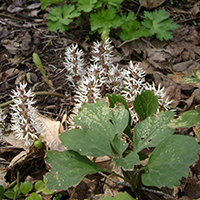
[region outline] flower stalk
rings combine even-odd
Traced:
[[[41,124],[36,120],[36,115],[37,109],[33,106],[35,103],[34,98],[34,94],[30,89],[27,93],[25,89],[27,85],[24,81],[24,83],[20,83],[19,88],[17,85],[16,90],[11,91],[13,92],[11,96],[13,100],[13,104],[11,106],[11,111],[12,109],[11,116],[11,122],[12,124],[11,129],[19,140],[23,140],[25,144],[25,146],[31,146],[35,140],[39,139],[39,136],[42,132]]]

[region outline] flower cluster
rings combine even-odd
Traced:
[[[72,44],[70,48],[69,46],[66,50],[65,55],[66,55],[64,64],[67,71],[67,72],[66,76],[68,81],[70,82],[71,86],[75,87],[76,84],[80,82],[81,76],[83,76],[86,72],[84,68],[84,55],[83,51],[78,49],[78,45],[76,44],[77,45]]]
[[[14,103],[11,106],[11,110],[13,111],[11,114],[12,118],[11,119],[12,126],[11,129],[19,140],[23,140],[25,144],[25,146],[31,146],[36,139],[38,139],[38,136],[41,134],[42,130],[40,123],[36,120],[36,113],[37,109],[33,106],[35,103],[34,99],[33,101],[34,95],[33,93],[30,89],[27,93],[25,89],[27,85],[26,83],[20,83],[19,87],[16,87],[16,90],[13,90],[12,93],[11,97],[12,97]]]
[[[134,65],[131,60],[127,68],[120,68],[118,64],[113,63],[114,58],[113,47],[108,37],[105,42],[94,42],[91,52],[90,64],[87,69],[82,68],[85,66],[83,58],[83,54],[82,50],[79,50],[77,45],[73,45],[66,50],[65,66],[70,73],[67,75],[70,82],[74,81],[73,83],[75,87],[75,98],[76,104],[71,117],[70,115],[70,119],[75,115],[77,115],[78,111],[84,103],[94,103],[98,99],[104,97],[106,93],[112,93],[121,94],[127,101],[132,118],[133,122],[137,122],[139,119],[137,114],[134,110],[133,106],[133,102],[137,94],[139,94],[144,90],[151,90],[158,97],[159,103],[159,111],[162,109],[167,109],[171,102],[167,98],[163,87],[162,89],[159,85],[156,89],[154,82],[152,86],[151,84],[145,82],[145,73],[138,63]],[[74,76],[78,76],[80,78],[75,81]],[[68,121],[72,124],[72,120]]]

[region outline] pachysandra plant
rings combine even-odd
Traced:
[[[17,139],[24,141],[25,146],[30,147],[33,143],[34,141],[39,139],[39,137],[38,137],[42,132],[42,127],[39,121],[36,120],[36,114],[37,110],[34,106],[35,103],[34,98],[34,94],[31,90],[31,89],[26,92],[25,88],[26,90],[27,83],[24,82],[19,84],[19,88],[17,85],[16,90],[12,90],[12,94],[11,96],[13,100],[13,104],[11,106],[11,111],[12,109],[11,116],[12,116],[11,121],[12,124],[11,129],[14,133]]]
[[[72,84],[75,89],[75,101],[76,103],[73,111],[71,112],[73,113],[69,118],[69,128],[73,124],[72,119],[78,112],[81,107],[84,103],[95,103],[97,99],[101,99],[103,97],[108,93],[112,93],[121,94],[126,100],[129,106],[129,110],[132,118],[132,122],[136,123],[139,121],[139,117],[134,108],[133,103],[137,94],[139,94],[144,90],[151,90],[157,97],[158,95],[159,105],[158,112],[162,110],[166,110],[170,105],[171,101],[169,101],[164,91],[164,89],[159,86],[156,88],[154,83],[151,85],[145,82],[145,73],[143,69],[139,66],[139,63],[135,64],[131,61],[126,68],[120,68],[118,64],[113,62],[115,58],[113,50],[114,49],[109,38],[106,38],[105,41],[100,41],[94,42],[92,47],[91,54],[91,59],[84,61],[84,55],[83,51],[78,49],[78,45],[72,45],[67,47],[65,55],[66,55],[64,64],[67,71],[67,75],[66,75],[70,85]]]
[[[75,128],[61,134],[60,138],[63,144],[68,149],[62,152],[50,151],[47,153],[46,162],[50,164],[52,168],[46,176],[47,180],[46,185],[48,189],[55,190],[66,189],[77,184],[88,174],[101,173],[114,174],[125,180],[120,184],[125,184],[130,187],[137,197],[139,197],[140,190],[149,190],[144,186],[154,186],[160,188],[164,186],[171,188],[179,185],[179,180],[183,177],[187,177],[189,170],[189,166],[197,160],[200,147],[193,137],[178,135],[173,135],[175,130],[167,126],[174,115],[173,111],[165,112],[161,112],[155,115],[159,105],[157,96],[150,90],[146,90],[137,95],[135,99],[134,106],[138,107],[137,111],[139,116],[144,120],[134,125],[133,134],[128,134],[133,148],[128,148],[129,144],[125,141],[122,138],[130,121],[130,114],[126,104],[121,96],[113,94],[109,96],[109,107],[107,103],[97,100],[96,103],[87,103],[83,105],[76,116],[73,121],[80,128]],[[88,156],[96,157],[107,156],[118,166],[123,169],[124,175],[119,174],[98,165],[90,160]],[[140,151],[150,147],[154,149],[150,156]],[[163,195],[168,195],[158,191]],[[145,101],[140,101],[142,99]]]
[[[111,44],[108,39],[104,42],[98,43],[94,43],[91,60],[86,73],[78,84],[76,88],[75,100],[76,102],[71,129],[60,136],[62,144],[68,149],[62,152],[49,151],[47,155],[46,162],[50,164],[52,168],[47,175],[47,181],[46,185],[48,189],[53,190],[65,189],[71,186],[78,184],[86,175],[100,172],[113,173],[123,179],[137,196],[138,189],[147,189],[141,185],[150,186],[155,186],[159,188],[166,186],[171,188],[179,185],[179,181],[183,175],[186,177],[189,171],[189,165],[195,162],[198,158],[197,153],[200,153],[200,147],[194,139],[186,136],[178,135],[173,135],[174,129],[167,126],[175,114],[171,111],[164,112],[161,110],[168,110],[170,102],[163,89],[159,85],[157,89],[154,83],[150,84],[145,82],[145,73],[139,65],[130,61],[129,67],[120,69],[116,64],[112,63],[114,57],[112,51]],[[105,168],[100,167],[90,160],[88,156],[95,157],[108,156],[118,166],[122,168],[124,172],[124,177]],[[150,156],[141,152],[144,148],[155,148]],[[122,139],[125,135],[131,142],[133,149],[127,149],[130,144]],[[107,93],[108,103],[100,101]],[[132,133],[131,122],[136,122]],[[117,94],[108,95],[115,90]],[[112,72],[112,79],[108,78]],[[146,164],[141,164],[144,159]],[[105,48],[109,49],[109,54]],[[128,171],[128,176],[125,175]]]

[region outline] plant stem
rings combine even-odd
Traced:
[[[100,174],[113,182],[117,185],[121,185],[126,186],[131,188],[132,187],[129,183],[121,182],[115,180],[111,178],[105,174],[101,172],[97,172]],[[113,172],[111,173],[110,171],[110,173],[115,175],[125,180],[127,178],[125,178],[120,175]],[[129,181],[127,180],[126,180],[127,182]]]
[[[143,1],[144,0],[142,0],[136,13],[135,16],[137,16],[141,8]]]
[[[41,95],[54,96],[62,98],[66,98],[68,97],[64,95],[59,93],[54,92],[40,91],[38,92],[34,92],[35,95],[38,96],[36,95]],[[9,100],[11,101],[8,101],[4,103],[0,104],[0,108],[5,107],[14,102],[12,101],[14,100]]]
[[[144,191],[150,192],[156,194],[161,195],[167,197],[171,199],[176,199],[174,197],[161,191],[155,190],[148,188],[142,187],[141,189]]]
[[[20,182],[19,169],[17,169],[17,186],[14,198],[12,199],[15,200],[16,200],[18,195],[19,190]]]

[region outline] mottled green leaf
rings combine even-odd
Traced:
[[[159,116],[155,117],[156,116],[151,116],[147,118],[141,122],[137,124],[136,125],[134,129],[134,144],[133,144],[135,153],[136,152],[140,152],[142,149],[150,147],[156,147],[162,140],[168,136],[173,134],[174,132],[174,130],[170,128],[167,127],[167,125],[173,117],[173,112],[161,112],[160,111]]]
[[[139,165],[140,163],[139,157],[137,153],[133,152],[129,153],[125,158],[113,158],[113,163],[114,161],[116,165],[121,167],[125,170],[133,170],[134,166],[135,165]]]
[[[108,107],[106,103],[99,100],[97,103],[91,104],[84,104],[78,114],[74,119],[75,124],[81,126],[83,129],[74,129],[67,132],[61,134],[60,138],[62,142],[62,145],[66,146],[69,150],[73,150],[78,152],[82,155],[92,156],[97,157],[106,155],[111,157],[115,156],[111,146],[112,141],[116,134],[121,135],[126,127],[128,123],[129,117],[129,113],[125,107],[121,104],[117,105],[114,109]]]
[[[175,135],[166,138],[158,145],[150,156],[148,164],[144,168],[145,172],[142,176],[142,181],[144,185],[160,187],[165,186],[171,188],[179,185],[179,180],[183,177],[187,177],[189,170],[189,165],[195,162],[198,158],[197,153],[200,153],[200,147],[194,138],[190,138],[189,136]]]
[[[46,180],[46,185],[48,190],[57,190],[62,189],[64,190],[71,186],[78,184],[83,178],[85,175],[89,174],[93,174],[99,171],[104,171],[104,169],[98,166],[92,162],[86,157],[81,155],[76,152],[72,151],[66,151],[60,152],[52,151],[48,151],[47,155],[46,162],[50,164],[52,168],[48,174],[46,176],[47,182]]]
[[[183,76],[184,81],[182,81],[182,83],[186,83],[190,85],[195,86],[199,88],[200,88],[200,69],[194,69],[193,71],[193,75],[194,77],[187,76]]]
[[[122,156],[122,155],[128,146],[128,143],[127,143],[123,141],[119,138],[118,139],[118,135],[116,134],[112,142],[112,145],[114,149],[120,156],[121,158]]]
[[[188,128],[193,126],[194,125],[198,122],[200,122],[200,116],[198,112],[194,110],[190,110],[190,111],[185,112],[177,118],[172,120],[172,122],[170,122],[167,126],[170,128],[174,128],[172,129],[179,128],[185,128],[189,127]]]
[[[131,197],[128,193],[124,192],[125,193],[120,192],[115,196],[113,197],[109,196],[103,197],[98,199],[101,200],[135,200],[135,199]]]
[[[112,108],[114,108],[115,104],[118,102],[122,103],[124,105],[128,112],[130,111],[129,110],[126,100],[119,94],[117,95],[113,93],[112,95],[107,94],[106,96],[108,97],[109,103],[111,105],[108,105]],[[130,140],[132,140],[132,136],[130,131],[131,127],[131,117],[129,112],[129,120],[129,121],[127,126],[125,130],[124,131],[125,134],[129,136]]]

